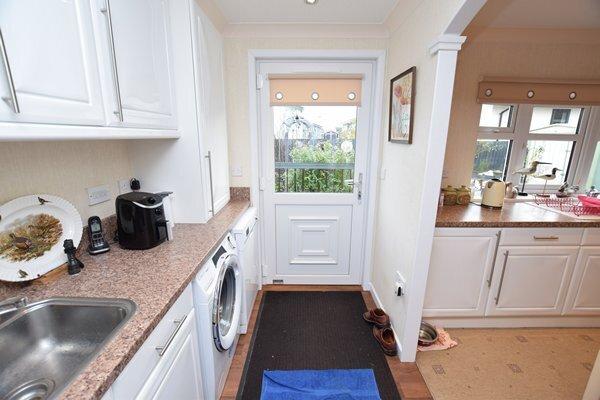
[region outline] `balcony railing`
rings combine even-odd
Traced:
[[[345,180],[352,180],[354,177],[354,163],[305,163],[283,162],[275,162],[275,192],[310,192],[333,193],[349,193],[353,191],[352,186],[345,184]]]

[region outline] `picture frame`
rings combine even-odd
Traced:
[[[390,80],[390,94],[388,136],[388,141],[396,143],[412,144],[413,134],[414,109],[416,81],[416,67],[413,66]]]

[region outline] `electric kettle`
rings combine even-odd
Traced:
[[[506,183],[498,179],[494,178],[484,183],[481,206],[484,206],[494,208],[500,208],[503,206],[505,194],[506,187]]]

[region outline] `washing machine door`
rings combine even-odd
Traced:
[[[228,254],[221,257],[218,263],[218,268],[219,274],[217,279],[213,304],[212,322],[213,328],[213,336],[216,348],[220,351],[225,351],[232,346],[238,333],[238,329],[242,304],[242,281],[238,258],[235,254]]]

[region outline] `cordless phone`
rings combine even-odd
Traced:
[[[101,221],[98,216],[93,216],[88,219],[88,227],[89,241],[88,254],[94,255],[104,253],[110,250],[109,244],[105,239],[103,235]]]

